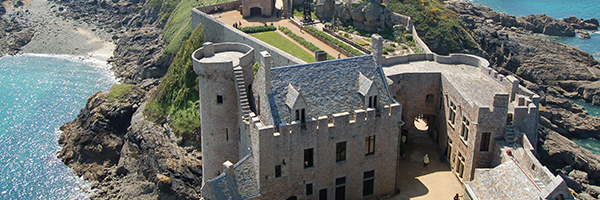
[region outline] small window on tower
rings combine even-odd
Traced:
[[[217,95],[217,104],[222,104],[223,102],[223,96],[221,95]]]

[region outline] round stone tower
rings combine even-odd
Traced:
[[[238,122],[240,118],[240,100],[239,96],[240,92],[245,95],[245,89],[238,89],[239,85],[244,85],[243,73],[245,68],[251,67],[254,61],[253,48],[245,44],[237,43],[224,43],[214,44],[207,42],[200,48],[195,51],[192,55],[194,70],[199,77],[199,88],[201,119],[201,141],[203,158],[202,172],[203,170],[203,183],[219,175],[222,171],[222,165],[226,160],[234,163],[239,160],[238,147],[239,134]]]

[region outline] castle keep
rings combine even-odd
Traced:
[[[573,198],[561,177],[555,176],[536,160],[534,148],[537,141],[537,128],[539,113],[539,96],[521,86],[515,77],[501,75],[489,67],[488,61],[477,56],[462,54],[443,56],[432,53],[413,54],[390,57],[382,56],[382,38],[376,34],[372,36],[372,54],[368,55],[306,64],[288,54],[231,27],[198,10],[192,10],[193,27],[201,23],[212,32],[206,34],[206,43],[192,54],[194,69],[199,77],[203,163],[203,197],[208,199],[376,199],[397,194],[400,157],[400,140],[405,135],[409,142],[419,134],[427,134],[438,146],[431,148],[447,149],[446,153],[452,172],[465,184],[465,199],[508,199],[522,197],[526,199]],[[415,119],[423,120],[429,127],[425,130],[417,130],[414,123]],[[255,63],[261,64],[257,72],[252,69]],[[516,185],[523,189],[519,191],[510,188]]]

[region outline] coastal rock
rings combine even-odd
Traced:
[[[108,61],[113,64],[115,73],[124,83],[137,83],[149,78],[160,78],[166,73],[172,59],[172,55],[168,54],[161,54],[161,52],[165,47],[160,29],[149,27],[145,27],[143,28],[135,28],[123,35],[119,40],[113,56]]]
[[[597,30],[599,25],[598,24],[598,20],[594,18],[593,18],[586,20],[581,19],[574,16],[570,16],[569,18],[565,18],[562,20],[568,23],[568,24],[576,29],[595,30]]]
[[[542,127],[540,131],[540,138],[543,141],[542,148],[537,151],[540,155],[540,161],[551,169],[558,169],[563,168],[560,166],[571,166],[574,170],[567,176],[563,176],[584,187],[580,189],[585,188],[586,184],[584,171],[587,175],[587,179],[592,180],[592,179],[596,182],[600,181],[600,156],[593,154],[586,149],[579,146],[565,137],[555,132],[544,127]]]
[[[58,158],[73,169],[78,175],[90,180],[100,180],[104,178],[106,174],[103,169],[115,165],[119,161],[121,148],[123,145],[123,138],[135,109],[135,105],[139,104],[144,96],[144,92],[134,87],[125,98],[117,100],[107,100],[108,92],[98,92],[90,97],[85,107],[81,111],[79,115],[76,119],[61,126],[60,129],[62,132],[58,142],[64,147],[58,152]]]

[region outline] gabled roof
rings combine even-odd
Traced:
[[[364,108],[364,98],[359,91],[361,74],[370,81],[372,86],[368,86],[367,92],[371,87],[380,95],[379,99],[379,105],[388,105],[393,103],[383,72],[375,63],[372,55],[354,57],[306,64],[272,68],[271,71],[271,82],[272,100],[271,107],[274,123],[279,124],[283,122],[287,123],[291,123],[291,111],[288,102],[292,102],[295,96],[294,91],[299,92],[295,102],[298,103],[300,97],[303,97],[306,105],[307,118],[316,118],[319,116],[356,110]],[[290,84],[294,90],[289,89]]]
[[[368,96],[375,95],[378,93],[377,89],[373,83],[373,81],[368,78],[361,73],[359,73],[359,83],[358,92],[364,96]]]
[[[296,109],[302,107],[303,107],[307,104],[306,103],[305,99],[301,93],[294,88],[292,84],[289,84],[288,87],[288,92],[286,98],[286,103],[290,109]]]

